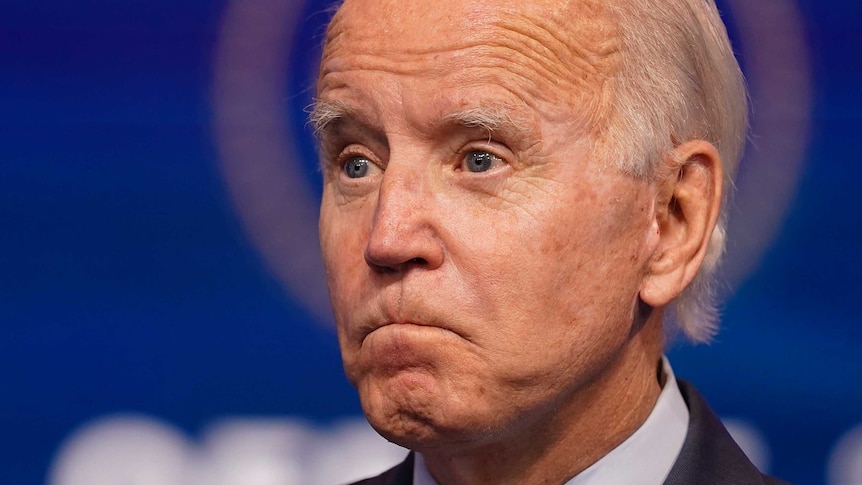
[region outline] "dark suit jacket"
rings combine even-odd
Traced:
[[[678,380],[679,387],[690,412],[690,420],[686,438],[682,449],[664,485],[780,485],[784,483],[760,473],[733,440],[718,418],[712,411],[694,387],[682,380]],[[414,458],[412,452],[402,463],[378,476],[357,482],[353,485],[412,485]]]

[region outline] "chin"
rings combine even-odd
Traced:
[[[413,414],[409,411],[400,409],[393,412],[389,411],[367,410],[366,417],[371,426],[382,436],[389,441],[411,450],[419,450],[441,444],[447,441],[445,434],[441,433],[439,427],[433,420],[429,420],[424,417]]]
[[[382,376],[369,376],[358,385],[363,410],[371,426],[386,439],[402,446],[413,449],[446,440],[449,435],[457,431],[451,426],[452,414],[458,414],[448,401],[441,385],[428,373],[420,371],[400,371],[396,375]]]
[[[500,418],[499,414],[480,411],[485,403],[462,400],[446,390],[446,386],[434,381],[433,377],[423,373],[403,372],[396,376],[383,379],[374,379],[359,386],[363,410],[371,426],[386,439],[401,446],[418,451],[428,450],[441,446],[452,447],[461,444],[484,442],[500,424],[490,417]]]

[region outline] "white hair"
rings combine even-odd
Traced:
[[[710,239],[704,263],[692,283],[672,304],[670,319],[694,342],[707,342],[716,332],[718,315],[714,285],[717,267],[725,246],[727,197],[744,147],[748,128],[748,104],[744,79],[731,47],[726,30],[713,0],[664,0],[658,1],[622,0],[611,2],[622,41],[622,63],[608,81],[609,111],[601,143],[606,148],[596,147],[602,154],[611,157],[622,169],[641,178],[650,179],[656,176],[676,143],[697,139],[705,140],[716,146],[723,163],[726,190],[719,222]]]

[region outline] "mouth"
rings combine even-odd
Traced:
[[[425,341],[431,339],[438,339],[442,338],[449,339],[456,338],[460,340],[467,340],[464,336],[447,326],[431,323],[408,321],[403,322],[389,322],[374,327],[363,333],[361,341],[363,345],[370,340],[394,340],[395,343],[405,344],[412,340],[418,340]]]
[[[453,352],[457,354],[463,353],[469,345],[465,339],[451,330],[440,326],[411,322],[390,323],[373,328],[360,342],[356,354],[361,366],[368,369],[376,369],[387,374],[410,370],[436,368],[443,362],[450,361]]]
[[[447,331],[451,331],[443,326],[434,324],[410,321],[404,321],[402,322],[387,322],[370,328],[364,332],[363,340],[376,332],[382,332],[404,330],[413,328],[422,330],[423,329],[437,329]]]
[[[374,341],[380,343],[393,339],[400,342],[421,341],[441,343],[440,338],[445,339],[452,343],[457,342],[475,344],[468,329],[475,327],[468,315],[459,315],[450,309],[434,308],[422,303],[413,302],[409,304],[402,302],[396,304],[381,302],[366,306],[353,312],[352,317],[345,315],[346,321],[342,320],[339,324],[342,330],[346,330],[347,339],[344,343],[355,349],[361,348]]]

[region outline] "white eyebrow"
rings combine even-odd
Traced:
[[[347,103],[340,101],[327,101],[315,100],[306,110],[309,114],[309,123],[313,128],[315,136],[319,138],[325,129],[335,121],[346,117],[354,111]]]
[[[470,128],[481,128],[486,130],[490,133],[502,131],[513,131],[519,133],[529,133],[529,124],[524,118],[513,115],[514,108],[507,105],[495,106],[480,106],[450,113],[443,117],[442,121],[449,123],[455,123],[462,126]]]
[[[504,104],[499,105],[484,105],[448,113],[439,120],[440,124],[454,124],[469,128],[480,128],[486,130],[490,134],[497,133],[502,131],[525,134],[530,132],[530,124],[524,117],[515,115],[515,107]],[[321,137],[328,126],[338,120],[354,116],[356,111],[352,106],[345,102],[338,100],[329,101],[325,100],[317,100],[305,110],[309,113],[309,121],[317,138]]]

